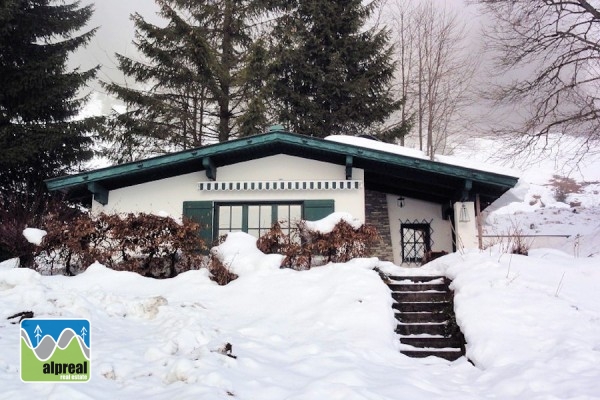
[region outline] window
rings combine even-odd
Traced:
[[[216,233],[220,236],[228,232],[241,231],[246,232],[258,238],[268,231],[275,222],[280,222],[282,230],[289,234],[294,222],[302,219],[302,204],[261,203],[247,204],[238,204],[217,203],[215,207],[216,214],[218,218],[217,225],[218,229]]]
[[[420,263],[423,259],[426,253],[431,250],[430,227],[429,223],[403,223],[401,226],[401,235],[402,261],[408,263]]]
[[[313,221],[323,218],[335,211],[334,200],[328,199],[317,200],[289,201],[273,202],[269,203],[263,202],[245,203],[239,202],[183,201],[183,215],[199,224],[199,236],[209,248],[214,245],[219,236],[231,231],[244,231],[256,236],[264,234],[277,221],[282,222],[281,226],[284,231],[290,233],[290,225],[289,221],[293,222],[302,218]]]

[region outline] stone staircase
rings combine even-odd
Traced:
[[[396,331],[400,336],[401,352],[409,357],[421,358],[431,356],[436,356],[453,361],[465,355],[465,339],[455,320],[453,305],[453,293],[449,288],[450,280],[442,276],[388,276],[386,280],[388,285],[392,291],[392,296],[396,302],[393,306],[398,323]]]

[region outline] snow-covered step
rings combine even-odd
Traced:
[[[419,349],[417,350],[401,350],[401,353],[413,358],[423,358],[432,356],[441,358],[445,359],[449,361],[454,361],[462,357],[464,355],[460,349],[435,349],[431,350],[423,349]]]
[[[396,312],[395,316],[397,320],[403,323],[423,323],[427,322],[432,323],[437,323],[447,321],[449,316],[445,313],[441,312]]]
[[[415,347],[428,348],[458,348],[460,349],[463,344],[462,340],[458,337],[418,337],[408,336],[406,337],[401,337],[400,340],[401,343],[410,345]]]
[[[391,275],[386,277],[391,281],[395,281],[391,283],[414,283],[421,282],[426,283],[424,282],[431,283],[445,283],[447,278],[443,276],[436,275],[428,276],[397,276]]]
[[[425,323],[409,324],[405,324],[399,323],[396,329],[396,333],[403,335],[418,335],[423,334],[440,335],[445,336],[448,332],[448,328],[447,323]]]
[[[392,291],[392,297],[397,301],[393,305],[398,323],[395,331],[400,335],[401,352],[411,357],[420,357],[436,356],[452,361],[464,355],[464,337],[455,321],[453,306],[453,293],[449,288],[450,280],[442,276],[394,276],[389,279],[383,277]]]
[[[452,300],[453,296],[451,292],[440,292],[425,291],[421,292],[393,292],[392,296],[396,301],[407,302],[448,302]]]
[[[393,308],[401,312],[430,312],[434,313],[439,312],[446,313],[452,305],[450,301],[442,302],[408,302],[401,300],[395,299],[400,302],[393,303]]]
[[[440,291],[444,292],[448,290],[448,285],[445,283],[393,283],[388,285],[392,291],[409,291],[407,292],[416,291]]]

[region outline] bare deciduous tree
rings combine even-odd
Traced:
[[[543,139],[545,145],[556,144],[556,140],[566,136],[581,136],[584,144],[578,150],[578,158],[598,146],[600,139],[600,2],[581,0],[476,0],[487,14],[493,17],[495,23],[490,26],[487,33],[499,76],[504,76],[503,82],[493,93],[493,99],[500,105],[509,105],[522,116],[496,131],[500,133],[511,134],[523,146],[531,147]]]
[[[395,9],[392,26],[396,36],[396,47],[398,64],[399,96],[407,101],[400,117],[403,121],[413,119],[416,128],[419,147],[431,157],[437,152],[445,152],[448,137],[464,128],[467,118],[464,112],[473,100],[471,85],[478,63],[473,53],[466,50],[465,25],[459,21],[457,14],[431,1],[424,1],[414,5],[401,4]]]

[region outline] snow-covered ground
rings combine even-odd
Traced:
[[[232,234],[216,252],[240,277],[224,287],[209,280],[206,270],[190,271],[172,279],[157,280],[126,272],[117,272],[96,264],[77,277],[43,276],[32,270],[14,268],[14,261],[0,264],[0,399],[236,399],[285,400],[500,399],[600,399],[600,201],[597,193],[600,168],[590,168],[587,176],[576,177],[579,182],[588,182],[579,193],[567,196],[567,202],[581,202],[575,207],[556,201],[548,183],[554,171],[542,166],[527,169],[519,186],[501,200],[487,218],[486,233],[499,233],[517,225],[527,234],[565,234],[556,249],[532,249],[527,256],[507,254],[500,244],[483,251],[450,254],[418,269],[404,269],[373,259],[357,259],[345,264],[332,264],[307,271],[279,269],[280,256],[263,254],[254,247],[254,239],[242,233]],[[445,274],[454,280],[456,319],[467,339],[467,358],[451,363],[438,358],[413,359],[400,354],[390,293],[373,267],[393,273],[418,274]],[[33,311],[38,318],[88,318],[91,322],[91,380],[86,383],[31,384],[19,381],[19,327],[5,318],[21,311]],[[43,234],[33,230],[26,233],[33,242]],[[232,354],[223,351],[229,342]]]
[[[223,256],[235,257],[235,269],[241,276],[227,286],[218,286],[208,278],[206,270],[186,272],[170,280],[155,280],[127,272],[117,272],[96,264],[77,277],[43,276],[29,269],[16,269],[6,263],[0,265],[0,383],[2,399],[60,398],[79,399],[149,398],[154,399],[401,399],[585,399],[600,398],[600,268],[597,258],[576,258],[554,250],[534,250],[529,257],[488,252],[449,255],[421,269],[402,270],[374,259],[360,259],[344,264],[333,264],[306,271],[278,269],[269,256],[262,256],[248,246],[246,234],[235,234],[221,249]],[[467,338],[467,355],[475,365],[464,359],[451,363],[437,358],[411,359],[400,354],[389,290],[372,268],[376,266],[395,273],[444,273],[454,279],[457,320]],[[19,380],[19,325],[5,320],[11,314],[32,309],[37,317],[88,318],[92,325],[92,381],[80,384],[27,384]],[[219,351],[230,342],[233,358]],[[248,261],[265,268],[243,268]]]
[[[510,150],[491,140],[470,138],[462,148],[455,149],[455,156],[469,159],[475,165],[485,165],[503,160],[511,167],[521,171],[519,183],[485,211],[486,218],[483,226],[485,235],[494,236],[518,233],[524,236],[525,242],[533,248],[554,248],[579,257],[587,257],[593,255],[600,255],[600,154],[591,155],[577,164],[570,158],[568,149],[583,146],[579,138],[564,139],[563,147],[568,150],[558,154],[554,150],[541,148],[531,153],[524,152],[520,158],[508,157]],[[511,238],[488,238],[487,243],[496,243],[500,246],[507,247]],[[564,199],[557,195],[557,188],[562,190]]]

